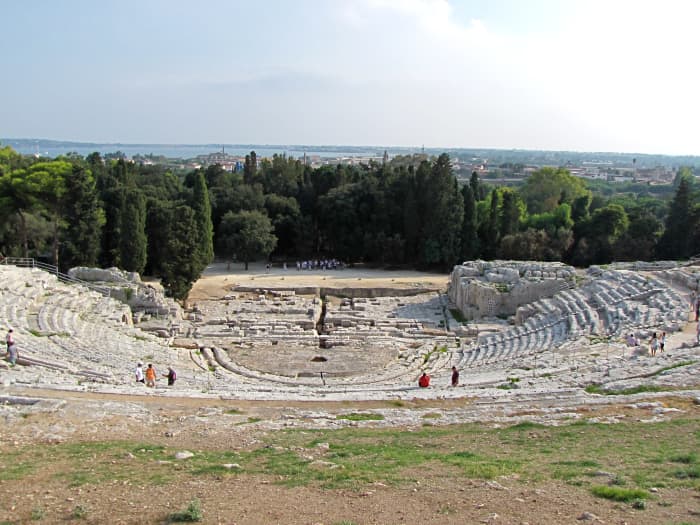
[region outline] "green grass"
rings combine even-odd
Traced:
[[[5,455],[0,457],[0,467],[0,481],[20,480],[34,473],[38,465],[30,461],[20,461],[16,463]]]
[[[169,515],[168,520],[170,522],[197,522],[201,521],[203,516],[200,501],[197,499],[192,499],[185,510],[173,513]]]
[[[385,420],[384,416],[380,414],[366,413],[350,413],[346,414],[340,414],[335,417],[339,420],[362,421]]]
[[[587,386],[585,389],[586,392],[591,394],[610,395],[627,395],[650,392],[662,392],[675,390],[672,388],[653,385],[639,385],[639,386],[622,389],[605,389],[599,385],[592,384]]]
[[[592,494],[595,496],[619,502],[631,502],[648,498],[649,494],[647,491],[639,489],[629,489],[611,486],[596,485],[590,488]]]
[[[250,424],[260,422],[258,421],[262,421],[262,418],[254,417],[249,417],[244,421],[236,423],[236,425]]]
[[[662,374],[667,371],[672,370],[676,368],[692,365],[698,361],[691,360],[687,360],[689,361],[684,361],[671,365],[662,368],[656,371],[648,377],[655,377]]]
[[[235,408],[231,408],[224,411],[224,414],[231,415],[240,415],[245,413],[239,409]]]
[[[59,480],[70,486],[95,486],[110,480],[125,481],[142,486],[164,485],[224,476],[269,477],[284,485],[363,490],[370,483],[378,482],[398,486],[410,484],[422,467],[429,467],[456,479],[489,479],[516,474],[521,482],[555,480],[589,489],[595,484],[597,470],[610,471],[619,483],[612,489],[647,490],[652,487],[700,489],[700,419],[676,419],[668,421],[643,424],[628,422],[609,425],[579,421],[554,427],[528,421],[502,428],[479,424],[428,426],[410,429],[349,427],[337,429],[291,429],[265,434],[258,448],[242,450],[210,450],[204,441],[194,457],[184,461],[173,460],[176,450],[158,444],[127,441],[43,444],[6,451],[0,457],[0,478],[20,485],[41,479],[44,465],[53,464]],[[329,443],[329,449],[319,454],[317,443]],[[349,413],[342,416],[360,415],[360,420],[377,414]],[[226,469],[223,464],[238,463],[241,469]],[[315,463],[311,458],[320,459],[327,463]]]
[[[81,505],[77,505],[73,510],[71,514],[71,517],[75,519],[83,519],[87,518],[88,510],[85,506]]]

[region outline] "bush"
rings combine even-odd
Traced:
[[[199,499],[193,499],[188,505],[187,509],[183,511],[172,513],[169,517],[169,522],[197,522],[201,521],[203,516]]]
[[[624,502],[632,502],[636,500],[646,499],[649,495],[646,491],[639,489],[628,489],[610,486],[593,486],[591,489],[591,493],[596,496],[615,501]]]

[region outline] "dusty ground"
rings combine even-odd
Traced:
[[[286,476],[240,471],[197,474],[182,470],[177,461],[158,462],[148,457],[150,448],[162,446],[169,455],[185,449],[199,455],[225,451],[241,452],[260,449],[276,437],[263,422],[282,419],[294,408],[309,410],[322,407],[333,412],[370,409],[382,403],[295,403],[293,408],[285,403],[129,396],[27,390],[13,393],[51,401],[41,401],[45,406],[7,412],[0,436],[0,523],[166,523],[173,512],[183,510],[194,497],[200,500],[204,513],[202,523],[245,524],[331,524],[468,523],[545,524],[578,523],[586,511],[597,516],[591,523],[664,524],[700,523],[700,493],[688,488],[663,489],[643,510],[636,510],[628,503],[617,503],[592,496],[587,487],[550,479],[520,479],[517,474],[489,479],[466,479],[453,468],[438,463],[403,469],[402,474],[414,481],[401,483],[361,482],[351,488],[325,488],[313,483],[303,486],[285,486]],[[80,443],[103,443],[128,440],[131,452],[112,453],[95,447],[95,453],[75,459],[66,458],[60,451]],[[19,480],[12,480],[13,468],[38,452],[46,459],[40,468]],[[470,400],[416,401],[415,408],[447,408]],[[502,446],[496,434],[478,443],[465,443],[471,450],[484,451]],[[665,406],[682,408],[685,417],[693,415],[693,404],[682,398],[664,398]],[[621,411],[625,408],[615,403],[588,411],[589,416]],[[454,447],[454,443],[437,434],[431,445],[437,450]],[[116,469],[112,479],[91,478],[91,472],[106,468]],[[169,474],[163,481],[146,480],[147,472],[161,468]],[[642,410],[628,410],[630,418],[644,415]],[[250,418],[261,419],[262,423],[242,424]],[[76,478],[75,469],[83,473],[86,479]],[[530,440],[545,437],[527,433]],[[414,406],[410,403],[401,410],[411,410]]]
[[[590,495],[589,487],[546,476],[521,478],[516,475],[486,479],[459,475],[453,467],[438,462],[403,468],[401,474],[408,482],[359,481],[350,488],[323,488],[319,482],[289,487],[296,474],[292,469],[285,475],[255,471],[251,468],[195,474],[176,461],[148,458],[152,448],[163,447],[168,457],[178,451],[191,451],[200,457],[221,452],[239,453],[266,450],[285,427],[312,433],[325,419],[342,413],[389,409],[396,411],[469,409],[472,405],[483,413],[485,400],[462,398],[402,401],[400,406],[384,401],[298,402],[258,401],[67,392],[14,387],[0,389],[0,443],[0,523],[166,523],[173,512],[183,510],[194,497],[200,500],[205,524],[322,524],[327,525],[424,523],[447,524],[529,524],[598,523],[635,525],[700,523],[700,493],[696,487],[661,487],[643,510]],[[376,272],[360,270],[302,272],[273,268],[268,275],[260,264],[246,272],[239,266],[226,273],[226,265],[213,265],[193,289],[191,301],[224,297],[232,286],[346,286],[446,288],[447,275],[397,272],[378,277]],[[673,410],[666,419],[699,421],[699,408],[687,397],[636,396],[634,407],[627,399],[588,406],[553,405],[548,397],[519,411],[519,405],[500,402],[493,414],[511,413],[515,424],[521,416],[543,410],[568,411],[602,419],[612,414],[626,421],[649,421],[650,409],[642,406],[645,400]],[[458,446],[486,455],[503,446],[497,435],[485,433],[479,442],[454,442],[438,432],[423,445],[442,451]],[[126,442],[129,451],[116,453],[99,445],[88,455],[67,452],[82,444],[114,442]],[[663,449],[664,441],[675,442],[673,434],[658,436],[650,425],[649,439]],[[546,434],[524,433],[523,438],[547,445]],[[359,432],[381,425],[372,422],[356,423]],[[700,429],[686,438],[700,446]],[[39,401],[33,405],[16,404],[22,397]],[[625,449],[624,461],[642,461]],[[25,462],[38,458],[42,462],[24,470]],[[572,427],[572,432],[586,434],[586,427]],[[495,421],[485,417],[484,429],[492,427]],[[424,427],[398,427],[412,433]],[[103,471],[113,472],[110,477],[99,477]]]
[[[207,268],[202,277],[194,286],[189,296],[190,303],[199,300],[221,298],[229,293],[232,287],[238,286],[268,288],[291,286],[302,287],[307,286],[341,288],[349,287],[364,288],[383,288],[388,287],[413,289],[418,288],[446,290],[449,278],[449,274],[442,274],[413,271],[394,271],[383,273],[373,269],[355,268],[348,268],[341,270],[316,270],[298,271],[291,267],[285,270],[278,266],[273,266],[268,273],[262,263],[251,263],[247,272],[243,265],[236,263],[229,266],[225,263],[214,263]]]

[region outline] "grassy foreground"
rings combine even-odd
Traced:
[[[425,426],[417,430],[393,429],[291,430],[268,435],[264,445],[252,450],[240,451],[198,448],[190,459],[176,460],[175,453],[179,450],[162,444],[125,441],[107,441],[42,445],[6,450],[0,457],[0,482],[28,483],[37,482],[49,467],[52,477],[72,486],[95,484],[114,479],[141,485],[175,483],[187,478],[206,476],[275,476],[279,483],[294,486],[313,484],[322,488],[359,489],[372,482],[399,485],[414,481],[416,469],[428,464],[445,476],[469,479],[491,479],[499,476],[517,474],[520,480],[555,480],[591,488],[603,484],[641,491],[634,496],[642,498],[650,487],[682,487],[700,490],[700,419],[678,419],[659,423],[590,424],[583,422],[557,427],[528,423],[497,429],[475,424],[441,427]]]

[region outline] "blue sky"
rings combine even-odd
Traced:
[[[698,98],[700,41],[695,36],[700,3],[689,1],[570,0],[566,1],[447,0],[151,1],[6,0],[2,3],[0,136],[49,138],[66,140],[170,143],[322,144],[523,148],[700,154],[695,126],[700,119]]]

